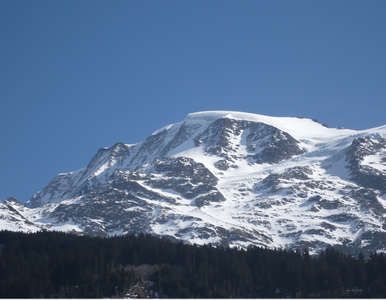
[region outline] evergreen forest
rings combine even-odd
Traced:
[[[123,298],[131,292],[137,297],[184,298],[284,298],[290,297],[315,298],[343,297],[348,298],[386,298],[386,255],[373,253],[366,260],[361,253],[357,258],[330,248],[319,252],[317,256],[310,256],[308,249],[290,250],[278,249],[274,250],[255,246],[244,249],[192,245],[144,234],[103,238],[77,235],[58,232],[41,232],[30,234],[5,231],[0,231],[0,298]]]

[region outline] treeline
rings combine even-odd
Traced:
[[[322,252],[316,257],[311,257],[306,249],[299,251],[273,250],[251,246],[246,250],[219,247],[190,245],[159,238],[149,235],[111,237],[106,239],[86,236],[80,236],[58,232],[43,232],[28,234],[0,231],[0,298],[35,298],[39,297],[82,298],[122,297],[135,284],[140,280],[131,267],[144,265],[157,266],[146,278],[154,282],[152,289],[157,292],[159,297],[180,298],[226,298],[315,297],[327,298],[332,297],[386,297],[386,256],[382,254],[372,254],[366,262],[362,254],[357,258],[329,248]]]

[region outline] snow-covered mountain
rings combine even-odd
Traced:
[[[74,172],[57,175],[24,206],[12,198],[0,203],[0,229],[35,231],[43,229],[67,231],[82,234],[105,236],[139,232],[145,232],[199,244],[209,243],[243,247],[250,245],[289,248],[310,248],[312,253],[329,245],[350,253],[386,251],[386,126],[361,131],[328,128],[314,120],[302,118],[283,118],[236,112],[215,111],[189,114],[182,122],[167,126],[155,132],[142,142],[132,145],[120,143],[99,150],[87,167]]]

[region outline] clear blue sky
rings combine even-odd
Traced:
[[[0,201],[12,196],[24,203],[57,174],[76,170],[86,166],[99,148],[122,142],[130,144],[140,142],[157,129],[183,120],[188,113],[207,110],[230,110],[277,116],[300,116],[315,118],[331,127],[343,126],[356,130],[386,125],[386,1],[316,1],[229,1],[225,0],[185,1],[31,1],[1,0],[0,5]]]

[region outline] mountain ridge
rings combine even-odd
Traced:
[[[19,215],[19,230],[34,231],[39,229],[68,231],[76,233],[105,236],[130,233],[145,232],[199,244],[208,243],[242,247],[250,245],[291,248],[308,247],[314,252],[331,245],[345,251],[386,251],[383,241],[386,237],[385,209],[386,205],[386,126],[360,131],[330,128],[314,120],[298,117],[272,117],[239,112],[214,111],[189,114],[182,122],[166,126],[156,131],[143,141],[136,144],[117,143],[110,147],[100,149],[87,166],[74,172],[58,174],[23,206],[13,205]],[[6,230],[11,208],[3,203],[1,228]]]

